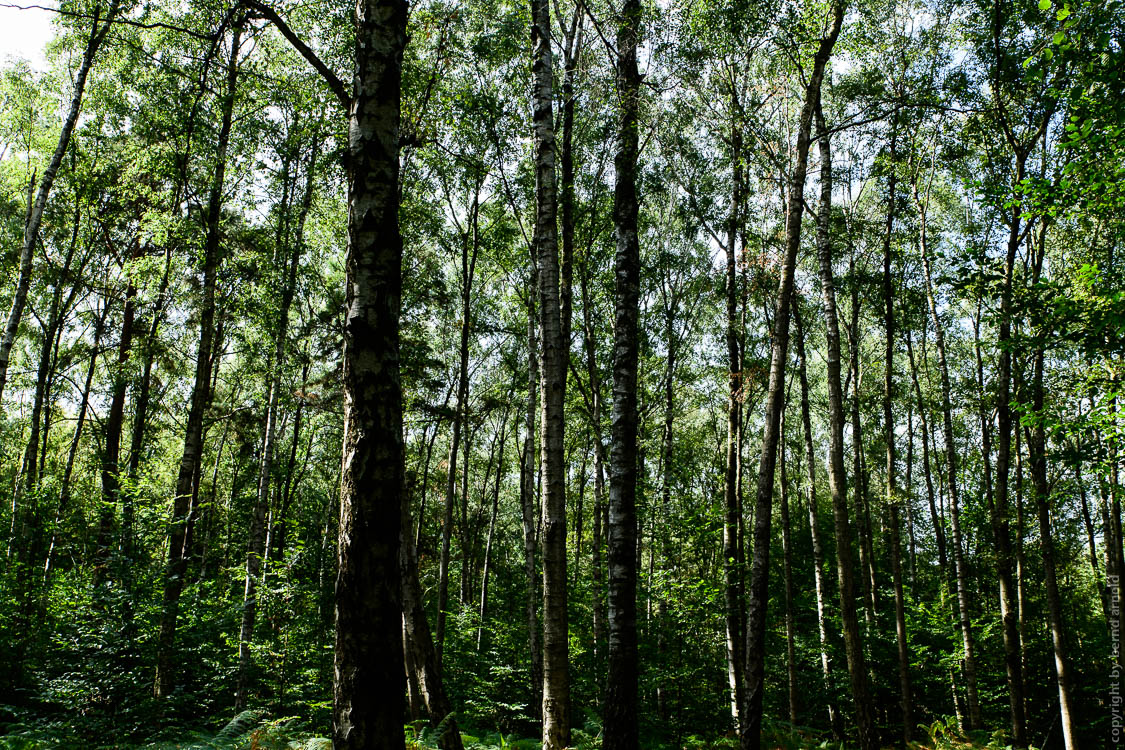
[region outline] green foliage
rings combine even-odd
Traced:
[[[0,748],[81,747],[321,748],[330,725],[336,544],[342,436],[342,317],[349,208],[343,179],[347,121],[319,77],[268,23],[251,18],[242,59],[222,210],[215,371],[196,486],[192,541],[175,641],[176,691],[160,703],[151,698],[172,506],[200,325],[200,277],[231,6],[209,0],[126,6],[131,23],[116,26],[93,69],[78,128],[48,204],[0,418]],[[878,603],[863,634],[885,736],[898,732],[882,374],[889,367],[906,576],[905,615],[916,710],[930,748],[1006,747],[1002,736],[963,736],[950,718],[965,690],[953,573],[939,567],[938,536],[952,549],[943,403],[934,316],[944,327],[966,572],[986,725],[1008,722],[992,523],[1006,243],[1012,226],[1018,241],[1011,296],[1011,395],[1023,444],[1009,469],[1011,539],[1022,552],[1030,721],[1038,733],[1056,720],[1052,643],[1045,627],[1044,565],[1028,476],[1027,429],[1045,427],[1051,518],[1083,746],[1099,746],[1110,648],[1102,602],[1111,477],[1124,439],[1121,359],[1125,352],[1125,81],[1120,0],[853,1],[820,101],[836,159],[831,234],[850,405],[856,404],[862,434],[844,433],[861,464],[846,477],[852,534],[870,534]],[[639,565],[641,737],[644,748],[733,748],[726,670],[723,485],[729,389],[725,259],[734,238],[734,343],[746,385],[738,399],[744,509],[751,505],[798,112],[829,4],[823,1],[760,2],[645,3],[642,106]],[[526,579],[522,482],[535,486],[536,425],[525,426],[531,368],[526,336],[538,302],[529,290],[535,181],[530,135],[526,1],[412,2],[403,74],[400,220],[404,249],[400,350],[409,508],[428,620],[433,625],[447,485],[453,485],[453,533],[442,675],[468,748],[537,748],[526,602],[539,602],[540,563]],[[566,414],[570,652],[575,747],[599,748],[607,650],[593,623],[605,610],[604,459],[609,446],[615,294],[613,5],[553,3],[560,50],[576,17],[584,40],[574,56],[573,321]],[[813,212],[821,166],[813,143],[796,288],[806,332],[814,466],[810,485],[793,363],[783,438],[790,505],[798,726],[788,723],[780,515],[774,517],[767,642],[766,743],[780,748],[851,747],[832,738],[825,705],[851,706],[833,563],[836,540],[824,463],[828,444],[826,341]],[[47,72],[17,61],[0,68],[0,311],[11,304],[29,186],[52,152],[88,18],[62,16]],[[268,547],[247,654],[248,711],[234,711],[248,546],[274,374],[279,413],[268,491]],[[343,80],[351,82],[352,8],[316,0],[275,3],[279,14]],[[469,308],[469,394],[456,475],[449,471],[465,248],[478,253]],[[117,498],[103,496],[107,404],[117,382],[127,390]],[[827,566],[826,627],[832,679],[823,678],[808,503],[816,503]],[[897,336],[886,357],[880,255],[889,244]],[[291,254],[300,253],[282,363],[273,355]],[[444,727],[423,723],[405,733],[413,747],[435,748]],[[1045,353],[1043,409],[1029,398],[1035,352]],[[133,294],[133,349],[119,362],[128,295]],[[485,548],[491,534],[487,598],[481,612]],[[922,226],[933,278],[923,274]],[[564,129],[560,86],[555,126]]]

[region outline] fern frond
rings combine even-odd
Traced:
[[[228,742],[234,740],[243,735],[257,725],[264,713],[259,710],[248,709],[243,711],[234,717],[213,739],[217,742]]]

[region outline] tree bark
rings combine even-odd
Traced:
[[[828,475],[829,491],[832,499],[836,541],[837,573],[841,620],[852,695],[855,706],[860,750],[875,750],[878,745],[868,684],[867,667],[856,611],[854,568],[852,553],[852,540],[847,502],[847,480],[845,471],[843,434],[845,420],[841,379],[840,335],[835,290],[830,223],[832,194],[831,152],[829,136],[819,106],[817,106],[817,127],[821,160],[821,195],[817,226],[817,247],[827,341],[827,375],[829,418],[829,448]],[[842,7],[836,12],[842,15]]]
[[[402,750],[405,682],[403,667],[401,586],[399,572],[400,531],[404,484],[404,460],[399,341],[402,283],[402,239],[398,224],[402,57],[406,42],[407,3],[402,0],[363,0],[357,5],[354,94],[350,104],[347,161],[349,203],[346,313],[344,331],[344,387],[345,417],[336,592],[336,614],[333,747],[339,750]]]
[[[1017,204],[1009,217],[1009,232],[1001,292],[1000,320],[997,341],[999,353],[997,399],[997,451],[994,502],[990,516],[995,546],[996,563],[1000,594],[1000,610],[1014,746],[1023,747],[1027,745],[1027,737],[1021,657],[1021,646],[1012,561],[1012,544],[1010,526],[1009,471],[1011,453],[1012,423],[1010,402],[1012,368],[1010,344],[1012,323],[1013,277],[1017,249],[1021,241],[1020,233],[1022,208]],[[1025,154],[1019,153],[1016,160],[1015,185],[1023,180]]]
[[[589,288],[589,260],[588,255],[583,264],[580,277],[583,321],[583,338],[590,397],[589,412],[594,441],[594,488],[593,533],[591,561],[593,585],[592,619],[595,663],[600,668],[605,638],[605,598],[603,568],[603,540],[605,533],[605,469],[606,461],[602,427],[602,392],[601,377],[596,354],[596,342],[593,327],[593,304]]]
[[[859,284],[855,266],[855,256],[853,247],[848,273],[851,288],[850,323],[849,329],[850,345],[849,363],[852,391],[850,406],[852,449],[853,494],[859,542],[860,591],[864,604],[865,623],[869,637],[874,635],[878,610],[872,523],[870,519],[869,502],[869,487],[865,461],[860,402],[862,378],[861,332],[859,326],[860,299],[858,290]]]
[[[567,603],[566,506],[565,490],[564,419],[563,408],[566,382],[567,348],[563,336],[560,306],[560,284],[555,156],[556,143],[553,118],[553,54],[551,46],[551,21],[548,0],[531,0],[534,148],[536,204],[535,244],[537,256],[540,327],[542,354],[541,438],[540,442],[543,576],[543,750],[562,750],[570,745],[569,641]]]
[[[70,508],[72,476],[85,425],[97,360],[101,352],[101,339],[110,308],[109,300],[106,300],[96,320],[89,361],[79,404],[74,431],[72,435],[60,488],[60,494],[44,564],[44,591],[48,587],[60,531],[59,527]]]
[[[525,613],[529,643],[531,690],[530,712],[537,722],[542,719],[542,653],[538,610],[539,586],[536,570],[536,553],[539,542],[539,517],[536,505],[538,481],[536,455],[536,415],[538,408],[538,340],[536,320],[536,308],[533,292],[528,291],[528,391],[525,418],[525,435],[521,461],[521,479],[520,494],[524,549],[524,559],[527,594]],[[533,289],[537,286],[538,275],[533,264],[531,271],[529,289]]]
[[[1099,563],[1096,542],[1095,530],[1086,487],[1082,471],[1082,455],[1076,444],[1071,447],[1076,456],[1074,468],[1075,474],[1075,481],[1078,487],[1083,521],[1086,530],[1091,569],[1103,607],[1103,612],[1108,625],[1109,617],[1109,608],[1105,583]]]
[[[671,531],[674,470],[674,434],[676,415],[676,378],[679,344],[676,329],[676,319],[681,295],[679,287],[662,275],[660,282],[663,303],[666,364],[663,385],[663,424],[661,430],[661,510],[663,514],[659,543],[662,568],[670,575],[676,570],[673,547],[673,535]],[[669,636],[676,638],[677,623],[668,619],[668,584],[657,595],[657,661],[662,670],[666,669]],[[657,685],[657,709],[661,721],[667,723],[669,719],[668,698],[672,693],[673,679],[665,673]]]
[[[898,660],[903,740],[904,744],[910,744],[914,722],[909,651],[906,628],[901,549],[901,512],[902,500],[897,483],[896,462],[895,427],[893,408],[894,391],[895,315],[894,302],[895,288],[892,271],[892,240],[897,202],[897,163],[898,112],[896,108],[892,123],[892,133],[889,151],[890,162],[888,176],[888,204],[883,241],[883,280],[885,345],[883,407],[884,435],[886,454],[885,472],[886,478],[886,497],[889,515],[892,579],[895,601],[896,641]]]
[[[1070,671],[1066,642],[1065,623],[1058,581],[1056,551],[1051,525],[1051,487],[1048,481],[1044,375],[1045,352],[1041,343],[1033,354],[1033,372],[1031,413],[1039,418],[1034,420],[1034,425],[1026,427],[1028,450],[1031,461],[1031,474],[1035,497],[1047,604],[1048,623],[1051,639],[1059,700],[1060,726],[1066,750],[1076,750],[1078,743],[1074,714]],[[1046,223],[1039,227],[1038,252],[1031,246],[1029,252],[1033,259],[1031,286],[1039,283],[1045,246]],[[1047,340],[1050,333],[1049,329],[1040,333],[1039,341]]]
[[[174,647],[180,600],[187,572],[196,480],[202,456],[204,414],[210,401],[217,277],[220,262],[221,218],[228,146],[230,139],[238,74],[238,58],[243,24],[241,20],[234,25],[224,98],[221,107],[221,122],[216,145],[216,164],[206,216],[207,227],[203,251],[203,295],[200,307],[200,334],[193,385],[186,425],[183,451],[175,488],[169,532],[169,551],[165,574],[157,648],[157,664],[153,695],[158,699],[166,698],[175,686]]]
[[[761,745],[762,714],[765,685],[765,643],[773,495],[781,419],[785,404],[785,371],[788,355],[790,319],[790,301],[793,293],[795,269],[800,245],[805,185],[814,113],[818,108],[823,77],[843,21],[844,0],[834,0],[831,6],[832,17],[825,36],[820,40],[808,82],[798,126],[795,160],[788,187],[785,236],[786,247],[774,312],[769,379],[766,398],[764,426],[755,498],[752,565],[747,593],[747,617],[745,662],[746,682],[740,741],[741,750],[757,750]]]
[[[915,529],[915,513],[913,483],[914,449],[914,430],[913,405],[908,402],[907,413],[907,442],[906,465],[904,496],[906,503],[907,515],[906,519],[907,525],[909,550],[908,554],[910,583],[912,595],[916,594],[917,574],[917,547]]]
[[[798,701],[797,668],[796,664],[794,599],[795,595],[793,576],[791,531],[786,453],[784,434],[784,415],[783,415],[780,446],[780,509],[782,528],[783,573],[785,609],[784,617],[786,641],[786,655],[789,723],[793,725],[797,725]]]
[[[744,629],[745,613],[742,593],[743,555],[740,533],[742,511],[741,492],[741,413],[744,397],[743,368],[739,334],[739,306],[737,260],[743,173],[741,128],[736,119],[739,108],[737,89],[732,86],[731,95],[732,126],[730,135],[732,168],[732,191],[726,254],[726,341],[728,360],[727,432],[724,483],[724,506],[723,547],[726,651],[732,716],[736,731],[741,726],[740,715],[743,702]]]
[[[442,730],[438,738],[439,746],[444,750],[460,750],[463,746],[452,706],[445,692],[436,651],[426,616],[422,591],[417,572],[417,552],[412,539],[413,528],[408,508],[403,502],[399,555],[399,561],[402,583],[402,606],[404,645],[407,667],[413,670],[411,683],[416,683],[427,715],[431,722]]]
[[[1050,486],[1047,475],[1046,438],[1044,423],[1037,419],[1034,427],[1027,428],[1028,446],[1031,462],[1031,474],[1035,493],[1047,606],[1048,622],[1051,638],[1059,699],[1060,724],[1066,750],[1074,750],[1078,747],[1077,734],[1074,725],[1070,674],[1066,650],[1065,623],[1057,577],[1057,566],[1050,514]],[[1032,409],[1035,414],[1042,414],[1044,403],[1043,375],[1044,353],[1040,350],[1034,354],[1034,381],[1032,387],[1033,400]]]
[[[135,393],[128,463],[128,473],[130,489],[124,496],[121,531],[123,553],[127,560],[132,561],[135,518],[135,493],[132,489],[140,469],[151,394],[153,369],[155,361],[155,343],[169,296],[167,292],[170,280],[172,264],[171,247],[166,250],[165,266],[147,334],[143,347],[143,359],[140,380]],[[132,577],[127,565],[127,576]]]
[[[463,425],[467,417],[469,340],[471,333],[471,293],[475,272],[478,245],[475,231],[479,192],[474,195],[469,218],[469,226],[462,239],[461,266],[461,314],[457,400],[452,425],[442,531],[442,543],[439,564],[439,580],[435,642],[439,669],[443,659],[448,598],[449,571],[454,510],[456,499],[457,463]],[[467,477],[468,452],[466,450],[464,473]],[[462,491],[462,502],[467,502],[467,498]]]
[[[921,390],[918,375],[918,368],[913,349],[911,332],[908,328],[906,335],[906,341],[912,381],[918,408],[922,447],[922,465],[931,522],[934,529],[940,569],[944,572],[948,570],[947,544],[943,522],[937,508],[931,465],[929,419],[927,415],[929,410]]]
[[[44,555],[40,500],[36,491],[42,474],[41,444],[46,440],[46,414],[50,397],[50,385],[56,357],[54,351],[63,316],[62,290],[70,273],[77,239],[79,217],[74,215],[75,226],[72,239],[59,272],[59,279],[55,282],[46,317],[41,320],[41,338],[37,362],[35,386],[30,417],[29,437],[24,447],[20,477],[13,494],[13,519],[19,518],[16,540],[18,550],[17,589],[26,597],[29,604],[34,599],[32,569]]]
[[[641,77],[638,68],[637,51],[642,13],[640,0],[623,0],[617,32],[617,150],[615,161],[614,223],[616,244],[615,277],[614,373],[609,474],[608,576],[609,582],[608,611],[608,674],[604,715],[603,747],[609,750],[635,750],[639,743],[637,718],[638,670],[636,607],[638,533],[636,509],[638,473],[637,464],[638,416],[637,395],[640,280],[640,256],[638,230],[637,169],[639,145],[638,121]]]
[[[814,578],[816,593],[821,670],[828,695],[827,710],[834,737],[840,739],[843,735],[843,724],[838,705],[832,697],[833,676],[828,639],[828,583],[824,567],[824,550],[819,528],[819,511],[816,493],[816,475],[809,398],[805,343],[805,333],[800,312],[800,304],[793,304],[793,316],[796,329],[798,362],[801,393],[801,411],[805,452],[806,474],[806,497],[814,563]],[[830,211],[831,206],[822,204],[820,210]]]
[[[919,214],[919,239],[930,318],[934,326],[941,388],[946,477],[950,503],[950,514],[959,629],[962,641],[969,730],[983,727],[978,690],[975,645],[971,622],[968,580],[960,518],[960,497],[958,481],[958,457],[954,440],[952,413],[952,391],[943,324],[938,312],[933,282],[928,242],[928,226],[927,222],[928,196],[920,196],[916,179],[913,184],[914,201]],[[924,448],[923,460],[927,461],[928,448]],[[915,373],[915,389],[921,399]]]
[[[109,412],[105,423],[101,473],[102,498],[97,547],[97,561],[94,574],[95,587],[99,586],[106,578],[113,535],[113,527],[117,505],[121,498],[119,461],[120,447],[124,421],[124,410],[128,378],[126,370],[131,357],[136,307],[137,289],[132,276],[133,270],[125,267],[125,272],[128,276],[116,364],[111,374],[111,395]],[[140,259],[141,247],[138,240],[132,255],[133,260]]]
[[[569,355],[571,337],[573,301],[573,264],[575,237],[575,182],[574,149],[575,100],[574,83],[583,46],[585,8],[576,3],[570,27],[564,28],[563,71],[561,94],[562,136],[560,159],[561,262],[560,267],[560,317],[564,344]],[[564,19],[559,19],[560,26]]]
[[[251,519],[245,569],[243,602],[238,654],[239,660],[235,705],[237,711],[245,706],[249,685],[251,660],[250,645],[252,641],[257,608],[257,585],[262,573],[263,554],[266,550],[266,514],[269,503],[280,394],[286,359],[286,348],[290,311],[296,287],[297,274],[303,249],[303,228],[312,200],[319,145],[317,133],[307,170],[305,188],[281,294],[273,351],[267,366],[267,406],[257,482],[257,497]],[[299,437],[300,411],[299,406],[294,433],[294,451]],[[285,232],[278,231],[279,244],[286,247],[288,238]],[[285,222],[284,214],[289,208],[283,200],[281,223]]]
[[[479,613],[479,622],[476,641],[478,654],[482,649],[484,634],[488,611],[488,589],[499,504],[501,481],[504,469],[504,457],[507,435],[508,415],[506,411],[500,425],[499,446],[495,481],[492,494],[492,505],[484,554],[481,576],[482,580]]]

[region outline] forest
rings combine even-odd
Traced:
[[[1121,0],[191,0],[163,4],[133,0],[14,0],[5,6],[49,9],[54,33],[43,65],[0,53],[0,748],[492,749],[1082,749],[1125,745],[1125,656],[1121,645],[1125,415],[1125,7]]]

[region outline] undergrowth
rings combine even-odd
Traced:
[[[179,730],[175,737],[141,742],[132,742],[106,737],[92,743],[88,737],[79,736],[73,723],[61,720],[13,722],[0,727],[0,750],[78,750],[125,750],[133,748],[151,750],[332,750],[331,740],[313,731],[301,717],[269,718],[263,711],[248,710],[240,713],[218,730]],[[919,725],[918,740],[910,745],[910,750],[1011,750],[1003,730],[989,733],[975,732],[967,736],[959,730],[955,719],[950,717],[927,725]],[[781,722],[765,721],[763,745],[774,750],[848,750],[848,744],[823,739],[810,729]],[[465,750],[538,750],[541,742],[536,738],[520,738],[500,733],[467,728],[460,733]],[[439,750],[439,740],[446,728],[443,722],[435,727],[420,723],[405,725],[406,750]],[[690,734],[672,745],[661,745],[660,750],[732,750],[738,745],[734,737],[706,738]],[[584,727],[572,729],[572,747],[576,750],[601,750],[601,726],[589,719]],[[644,745],[656,750],[657,745]]]

